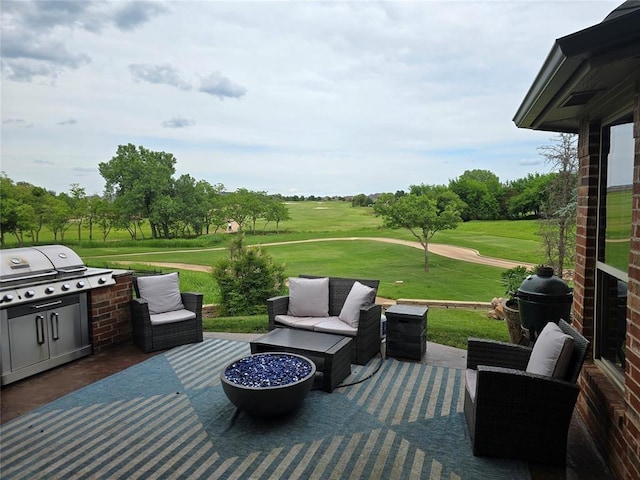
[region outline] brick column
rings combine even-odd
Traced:
[[[584,121],[580,126],[578,146],[579,168],[578,204],[577,209],[575,271],[573,297],[573,322],[593,344],[595,283],[596,267],[596,246],[598,202],[598,190],[600,143],[601,129],[599,123],[591,123]],[[609,148],[609,141],[608,137],[602,140],[607,143],[603,147]]]
[[[627,310],[626,357],[625,378],[625,409],[624,436],[626,448],[623,454],[626,458],[625,465],[627,478],[640,478],[640,81],[636,83],[634,102],[634,153],[632,236],[628,275],[629,274]]]
[[[116,345],[127,342],[132,342],[130,303],[132,299],[132,293],[133,273],[128,271],[114,271],[115,284],[101,288],[97,288],[90,291],[89,300],[89,310],[91,329],[91,340],[93,347],[93,352],[97,353]]]

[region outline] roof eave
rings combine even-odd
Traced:
[[[520,128],[530,128],[534,129],[540,126],[540,116],[546,109],[550,102],[557,94],[569,79],[573,77],[583,60],[582,58],[572,58],[565,56],[559,44],[557,40],[553,46],[537,76],[512,120]]]

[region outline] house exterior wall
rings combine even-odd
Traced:
[[[577,408],[599,449],[617,478],[628,480],[640,478],[640,82],[636,82],[633,101],[634,119],[634,155],[632,237],[628,272],[629,276],[627,306],[626,362],[622,389],[614,384],[590,355],[585,363],[579,382],[582,390],[578,401]],[[608,152],[608,138],[601,139],[601,124],[587,119],[580,123],[578,148],[579,166],[578,210],[576,244],[575,279],[573,311],[573,322],[593,344],[594,340],[597,226],[599,157],[601,149]]]

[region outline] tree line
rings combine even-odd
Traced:
[[[192,237],[217,232],[232,220],[237,223],[239,229],[250,229],[255,232],[258,219],[265,220],[264,229],[271,221],[278,231],[280,223],[290,219],[289,211],[281,196],[241,188],[233,192],[226,192],[222,184],[213,185],[203,180],[197,180],[186,174],[174,179],[176,159],[172,154],[152,151],[129,144],[118,147],[117,153],[110,161],[99,164],[99,170],[106,182],[104,194],[87,196],[84,188],[77,183],[71,184],[69,193],[56,193],[25,182],[14,182],[4,174],[0,174],[0,245],[4,248],[6,235],[14,235],[19,245],[29,242],[38,243],[40,233],[45,226],[52,231],[55,241],[64,242],[71,232],[76,233],[78,242],[82,240],[83,230],[88,230],[89,240],[93,241],[97,235],[104,242],[113,229],[126,230],[132,239],[144,239],[143,225],[148,221],[152,238]]]
[[[197,236],[216,232],[233,219],[241,230],[248,229],[255,233],[258,220],[264,221],[263,230],[272,221],[278,231],[280,223],[291,218],[285,200],[305,200],[303,196],[285,197],[242,188],[229,193],[221,183],[213,185],[185,174],[175,179],[176,158],[170,153],[154,151],[128,144],[118,146],[115,156],[110,161],[99,163],[99,171],[106,183],[103,195],[87,196],[84,187],[74,182],[67,193],[57,193],[23,182],[15,183],[4,174],[0,174],[0,246],[5,247],[5,235],[14,235],[21,246],[27,241],[38,243],[41,230],[46,225],[53,233],[55,241],[63,242],[71,230],[81,242],[84,226],[92,242],[96,233],[104,242],[113,229],[128,231],[132,240],[144,238],[143,224],[149,223],[152,238],[171,238]],[[541,218],[541,233],[551,263],[561,267],[570,253],[575,217],[575,190],[577,178],[577,159],[574,135],[560,134],[549,144],[538,149],[555,170],[546,174],[530,174],[523,178],[502,184],[496,175],[487,170],[468,170],[447,185],[432,186],[420,185],[409,186],[409,192],[381,193],[371,195],[359,194],[351,198],[352,206],[374,207],[374,212],[383,218],[385,226],[408,228],[425,248],[425,269],[428,269],[428,241],[436,231],[456,227],[459,221]],[[309,196],[306,200],[321,199]]]
[[[501,183],[498,177],[490,171],[479,169],[465,171],[460,177],[449,181],[448,185],[439,186],[456,194],[463,202],[459,213],[462,221],[479,220],[511,220],[527,218],[541,218],[544,213],[549,191],[558,180],[560,172],[552,172],[544,174],[536,173],[529,174],[523,178]],[[351,201],[353,206],[373,206],[377,201],[380,194],[369,195],[362,193],[354,196]],[[395,192],[394,196],[398,198],[410,192],[400,190]]]

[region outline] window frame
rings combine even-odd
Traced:
[[[601,338],[603,327],[603,312],[605,305],[603,298],[606,281],[602,278],[605,275],[629,284],[628,265],[626,272],[614,266],[606,263],[606,258],[603,259],[605,251],[606,227],[606,211],[608,167],[609,157],[611,150],[611,128],[620,125],[631,124],[633,129],[633,109],[627,109],[608,118],[600,126],[600,149],[598,175],[598,197],[597,202],[599,206],[597,213],[595,280],[594,311],[594,327],[593,350],[594,360],[621,391],[624,391],[624,371],[610,360],[601,356],[601,349],[604,342]],[[629,173],[633,184],[633,165]]]

